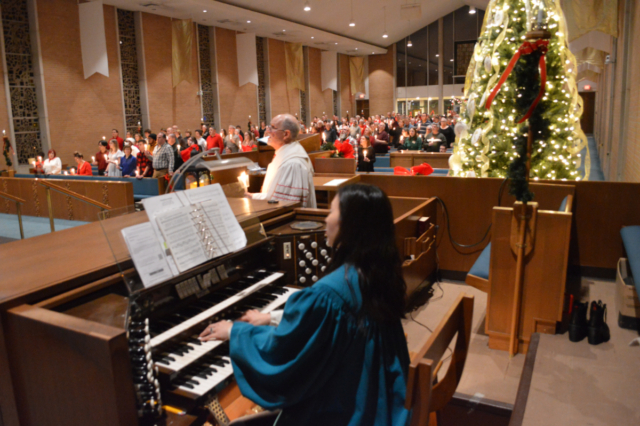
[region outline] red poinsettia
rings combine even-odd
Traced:
[[[349,158],[354,159],[354,150],[352,145],[348,142],[344,142],[336,141],[334,144],[336,151],[337,156],[341,158]]]
[[[433,173],[433,169],[428,163],[424,163],[418,166],[414,166],[409,170],[399,166],[394,168],[394,175],[407,175],[411,176],[420,175],[427,176]]]

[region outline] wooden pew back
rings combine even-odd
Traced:
[[[411,426],[426,426],[429,422],[429,414],[443,409],[453,396],[461,378],[468,353],[471,331],[474,297],[461,293],[423,347],[412,358],[409,369],[406,395],[405,408],[412,410]],[[456,335],[457,339],[453,349],[449,366],[442,380],[434,383],[444,355]]]

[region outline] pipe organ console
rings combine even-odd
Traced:
[[[222,342],[200,342],[197,337],[208,324],[221,320],[235,320],[247,310],[256,309],[266,313],[282,307],[291,294],[318,281],[326,271],[331,261],[331,249],[326,245],[324,229],[325,210],[283,208],[277,213],[264,214],[257,220],[240,220],[250,242],[243,250],[210,261],[154,287],[144,288],[130,262],[125,260],[122,272],[95,280],[88,273],[83,284],[68,287],[66,292],[51,293],[43,299],[15,306],[4,313],[2,324],[11,372],[16,408],[22,426],[75,425],[109,426],[120,425],[200,425],[214,412],[224,422],[224,410],[236,406],[234,417],[244,414],[252,404],[241,396],[234,380],[227,344]],[[418,236],[418,220],[424,216],[435,217],[435,203],[426,199],[393,200],[399,247]],[[422,282],[435,268],[432,239],[429,251],[417,257],[413,265],[404,271],[407,282]],[[186,413],[183,417],[162,408],[167,405],[178,408]],[[297,225],[317,221],[315,229],[299,230]],[[127,218],[108,219],[123,222],[120,228],[136,224]],[[115,248],[122,251],[126,257],[126,248]]]

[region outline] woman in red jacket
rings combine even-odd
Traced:
[[[71,174],[77,175],[92,176],[92,167],[88,162],[84,161],[83,154],[75,150],[74,155],[74,159],[77,165],[77,171]]]

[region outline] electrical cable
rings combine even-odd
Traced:
[[[450,240],[452,244],[461,248],[472,248],[481,244],[486,238],[491,230],[492,224],[489,225],[481,240],[476,243],[472,244],[463,244],[459,243],[452,238],[450,227],[450,223],[448,210],[444,201],[440,198],[436,196],[436,200],[439,202],[442,207],[445,216],[447,231]],[[507,182],[508,178],[505,178],[500,186],[498,197],[498,206],[502,205],[501,204],[502,193],[504,188],[505,183]]]

